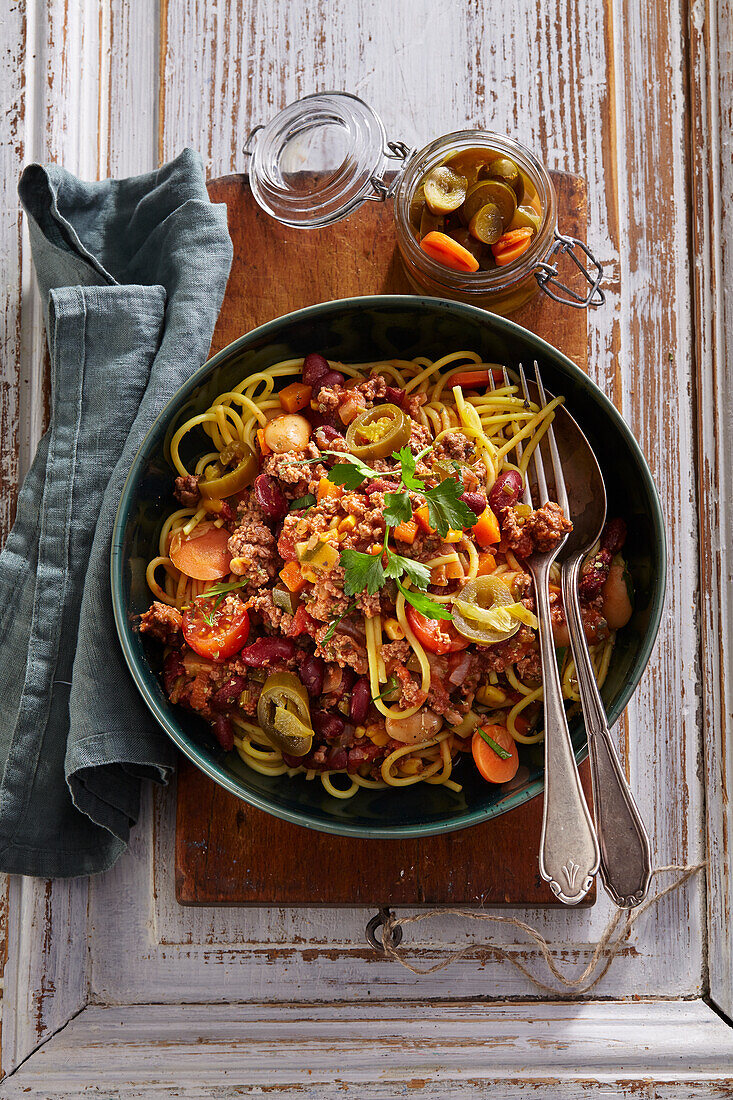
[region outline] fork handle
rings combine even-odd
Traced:
[[[545,754],[545,783],[542,836],[540,850],[540,872],[560,901],[568,905],[578,904],[588,892],[599,865],[599,849],[595,831],[583,793],[567,722],[553,640],[548,587],[549,561],[533,570],[538,610],[540,649],[544,690]]]
[[[563,601],[567,616],[572,655],[576,669],[579,691],[587,732],[593,784],[594,812],[601,854],[601,878],[608,893],[619,907],[628,909],[639,905],[647,893],[651,875],[651,855],[649,838],[623,771],[608,725],[593,670],[583,627],[578,598],[578,577],[583,558],[579,557],[565,563],[562,572]]]

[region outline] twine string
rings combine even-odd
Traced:
[[[575,978],[569,978],[557,967],[546,939],[538,930],[518,918],[465,909],[434,909],[411,916],[398,918],[389,910],[382,929],[382,944],[386,955],[416,975],[426,975],[442,970],[468,955],[483,951],[492,951],[502,960],[512,964],[539,989],[552,994],[562,993],[566,990],[573,991],[571,995],[580,996],[586,993],[601,981],[629,936],[634,925],[645,912],[668,894],[678,889],[705,866],[705,862],[685,866],[673,864],[656,868],[652,873],[651,881],[663,873],[678,872],[678,877],[633,910],[615,908],[582,974]],[[431,967],[416,967],[403,956],[404,949],[394,943],[396,929],[446,915],[512,926],[522,931],[537,947],[548,969],[559,985],[551,985],[535,974],[510,951],[498,943],[473,943],[450,953]]]

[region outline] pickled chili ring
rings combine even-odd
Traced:
[[[383,404],[364,411],[348,426],[346,437],[347,446],[354,456],[363,460],[387,457],[408,444],[411,428],[410,421],[401,408],[394,404]],[[368,433],[371,427],[373,436]],[[387,421],[383,426],[381,421]]]

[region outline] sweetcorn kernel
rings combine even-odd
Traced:
[[[463,537],[463,530],[449,529],[447,533],[443,538],[443,541],[450,543],[456,543],[461,541]]]
[[[402,627],[396,619],[388,618],[383,622],[383,629],[388,638],[393,641],[404,639],[405,635]]]
[[[347,516],[338,523],[338,530],[342,532],[354,530],[356,526],[356,518],[353,516]]]

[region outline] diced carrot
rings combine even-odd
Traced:
[[[480,546],[485,548],[501,541],[501,534],[498,521],[494,513],[488,505],[472,529],[473,536]]]
[[[550,593],[554,593],[559,594],[561,593],[561,589],[558,585],[552,584],[548,584],[548,589]]]
[[[301,383],[295,382],[282,390],[279,394],[280,404],[287,413],[297,413],[308,405],[311,399],[312,391],[312,387]]]
[[[174,534],[170,542],[169,555],[174,565],[185,575],[194,579],[206,581],[220,580],[229,574],[232,555],[228,551],[229,532],[224,528],[217,528],[213,524],[205,522],[197,525],[188,537],[184,537],[179,530]]]
[[[271,454],[272,452],[270,448],[265,441],[264,430],[260,428],[256,430],[256,435],[260,450],[263,456]]]
[[[484,576],[492,574],[496,568],[496,560],[493,554],[487,551],[478,554],[478,563],[477,576]]]
[[[394,528],[393,533],[394,538],[399,541],[404,543],[411,544],[414,542],[418,528],[418,523],[414,518],[399,524]]]
[[[490,385],[490,378],[493,373],[495,383],[503,383],[503,373],[497,370],[491,371],[488,369],[481,369],[479,370],[459,372],[448,379],[448,387],[458,386],[465,388],[476,388]]]
[[[508,730],[504,726],[493,724],[482,727],[484,732],[502,749],[510,755],[505,760],[484,739],[478,729],[474,734],[472,740],[472,754],[478,770],[486,781],[499,784],[508,782],[516,775],[519,765],[519,759],[517,746]]]
[[[497,242],[490,246],[497,266],[506,266],[521,256],[529,247],[533,232],[528,226],[511,230],[501,236]]]
[[[478,260],[465,248],[458,242],[446,234],[436,231],[430,231],[420,242],[421,249],[438,262],[452,269],[467,272],[475,272],[479,266]]]
[[[306,584],[306,580],[303,576],[300,564],[291,560],[285,564],[279,575],[291,593],[297,594],[302,591]]]
[[[435,533],[435,530],[430,523],[428,506],[426,505],[414,511],[413,519],[416,520],[420,528],[426,533],[430,534]]]
[[[333,483],[326,478],[320,478],[317,490],[317,501],[319,502],[328,498],[340,498],[343,494],[343,488]]]
[[[338,410],[339,416],[344,425],[350,424],[363,410],[363,405],[354,397],[349,396],[343,403]]]
[[[443,567],[445,579],[450,580],[462,579],[464,576],[464,572],[462,564],[458,561],[448,561]]]

